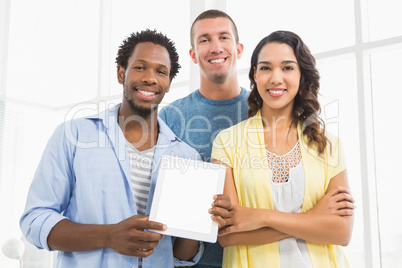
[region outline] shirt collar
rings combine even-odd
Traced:
[[[160,139],[161,141],[161,142],[165,143],[179,141],[177,142],[181,142],[181,141],[172,131],[160,117],[158,117],[159,133],[158,144]]]
[[[117,126],[118,112],[121,106],[121,103],[120,103],[97,114],[91,116],[87,116],[88,119],[101,120],[104,126],[108,129],[112,128]],[[181,141],[172,131],[160,117],[156,118],[158,119],[159,131],[158,144],[165,144],[176,141],[181,142]]]
[[[85,117],[88,119],[97,120],[101,120],[104,126],[108,129],[109,129],[116,126],[117,125],[118,113],[121,103],[118,104],[99,113],[94,115],[89,116]]]

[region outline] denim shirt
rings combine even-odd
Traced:
[[[114,224],[137,214],[136,206],[130,184],[130,171],[128,154],[125,144],[125,137],[117,122],[120,104],[97,115],[68,121],[58,126],[48,142],[29,190],[25,210],[19,222],[25,238],[38,248],[50,250],[47,241],[49,233],[58,222],[66,218],[74,222],[84,224]],[[138,258],[119,254],[111,248],[102,248],[97,250],[78,252],[58,252],[57,267],[138,267]],[[159,131],[153,162],[150,191],[147,207],[147,214],[149,214],[162,155],[171,155],[198,160],[202,160],[199,154],[187,144],[178,139],[162,120],[158,119]],[[173,257],[173,245],[175,238],[170,236],[164,236],[154,250],[152,255],[143,259],[143,267],[168,267],[192,265],[198,261],[204,251],[202,242],[197,255],[190,261],[181,261]]]

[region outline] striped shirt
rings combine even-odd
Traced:
[[[152,163],[155,150],[155,146],[147,150],[143,151],[138,151],[132,144],[127,141],[126,143],[130,161],[131,182],[131,186],[137,208],[137,215],[145,215],[148,199],[151,182],[151,177]]]
[[[155,150],[155,146],[147,150],[143,151],[139,151],[130,143],[126,140],[126,146],[128,151],[130,162],[131,183],[131,187],[135,202],[136,202],[137,212],[138,215],[145,215],[146,211],[147,202],[148,202],[149,191],[151,183],[151,179],[152,163]],[[138,267],[142,268],[142,258],[138,258]]]

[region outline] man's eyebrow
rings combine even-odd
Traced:
[[[205,37],[209,37],[212,35],[208,33],[204,33],[204,34],[199,35],[197,39],[199,39]],[[231,33],[226,31],[222,31],[224,32],[219,32],[218,35],[231,35]]]
[[[148,64],[149,62],[145,60],[141,59],[137,59],[136,62],[145,63],[143,64]],[[167,66],[164,64],[160,63],[156,63],[159,67],[163,67],[169,69],[168,66]]]
[[[205,37],[209,37],[211,35],[207,33],[204,34],[202,34],[197,37],[197,40]]]
[[[231,35],[231,33],[226,31],[221,32],[218,34],[222,35],[227,34],[227,35]]]

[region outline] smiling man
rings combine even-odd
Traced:
[[[200,88],[183,98],[175,101],[161,110],[159,116],[163,119],[176,135],[199,152],[204,161],[210,161],[212,142],[219,131],[227,128],[247,118],[248,107],[247,103],[248,91],[239,85],[236,66],[243,53],[243,46],[240,42],[236,26],[228,14],[222,11],[213,9],[202,12],[193,22],[190,33],[191,47],[189,53],[193,62],[199,65],[200,75]]]
[[[193,159],[201,159],[197,152],[178,138],[165,123],[157,118],[157,108],[179,70],[178,55],[172,41],[165,36],[155,31],[148,30],[131,34],[121,45],[116,59],[118,82],[123,85],[123,102],[97,115],[71,120],[60,125],[51,137],[45,150],[29,191],[25,210],[20,222],[22,231],[27,239],[39,249],[59,250],[57,267],[167,267],[194,265],[202,255],[203,245],[196,241],[162,235],[147,231],[147,229],[163,230],[167,227],[161,223],[149,221],[148,217],[152,201],[162,155],[171,155]]]
[[[211,157],[212,143],[218,133],[222,130],[232,126],[247,118],[248,107],[247,103],[248,91],[239,85],[236,66],[243,53],[243,46],[239,41],[239,37],[236,25],[230,16],[223,11],[211,9],[203,12],[193,22],[190,33],[191,48],[189,52],[192,61],[199,66],[200,74],[200,88],[183,98],[175,101],[162,109],[159,115],[178,137],[197,150],[205,161],[210,161]],[[214,244],[205,244],[205,252],[197,267],[221,267],[223,250],[218,243]]]

